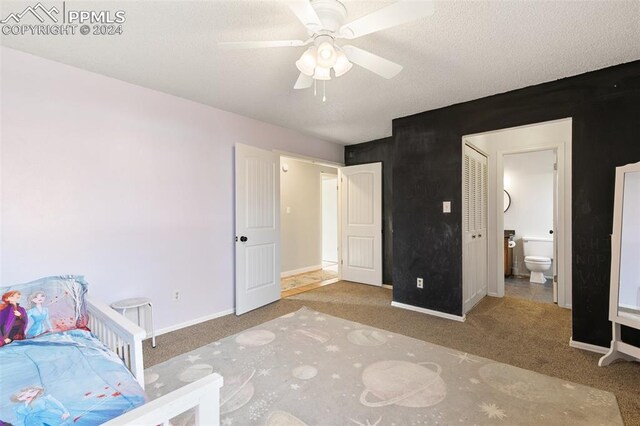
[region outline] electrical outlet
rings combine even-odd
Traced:
[[[179,290],[175,290],[173,293],[173,299],[174,301],[178,301],[180,298],[180,292]]]
[[[422,289],[423,287],[423,278],[417,278],[417,288]]]

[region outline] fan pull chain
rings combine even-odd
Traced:
[[[314,84],[314,98],[317,94],[317,80],[315,79],[313,80]]]
[[[326,82],[327,81],[323,80],[323,97],[322,101],[325,102],[326,102]]]

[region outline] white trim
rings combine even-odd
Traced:
[[[393,286],[388,284],[382,284],[382,287],[388,289],[393,289]]]
[[[284,278],[304,273],[311,272],[323,269],[321,265],[313,265],[311,266],[297,269],[288,271],[281,272],[280,277]]]
[[[273,150],[273,152],[277,154],[282,158],[286,158],[317,165],[321,166],[334,168],[337,169],[345,165],[342,163],[319,159],[315,157],[312,157],[280,150]]]
[[[464,322],[466,319],[466,315],[461,316],[455,315],[433,310],[428,309],[415,306],[392,301],[391,304],[392,306],[404,309],[426,314],[438,317],[456,321],[460,322]]]
[[[609,349],[608,347],[604,347],[573,340],[574,339],[570,338],[569,345],[571,347],[592,352],[603,354],[607,353]]]
[[[234,308],[216,313],[198,318],[193,320],[186,321],[172,326],[166,327],[156,331],[156,337],[160,335],[175,331],[184,328],[204,322],[224,316],[236,313]]]

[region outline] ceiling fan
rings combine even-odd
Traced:
[[[331,79],[331,68],[335,77],[340,77],[349,71],[354,63],[387,79],[394,78],[402,69],[401,65],[349,44],[340,46],[335,42],[340,39],[352,40],[369,34],[403,24],[419,18],[432,15],[434,11],[433,0],[401,0],[346,24],[347,11],[343,3],[337,0],[288,0],[287,5],[306,28],[309,36],[306,40],[255,41],[235,42],[222,42],[218,45],[227,48],[246,48],[297,47],[311,45],[295,63],[300,73],[293,89],[303,89],[311,87],[316,80],[326,81]]]

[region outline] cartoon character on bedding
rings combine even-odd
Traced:
[[[14,410],[19,425],[31,426],[58,425],[62,423],[71,416],[64,406],[56,399],[53,396],[44,394],[44,388],[37,386],[31,386],[23,389],[12,396],[11,400],[17,404]]]
[[[44,291],[38,290],[29,296],[30,309],[27,312],[28,318],[28,322],[26,330],[26,338],[31,338],[52,330],[53,328],[50,322],[48,308],[43,306],[46,296]]]
[[[8,344],[15,340],[21,340],[25,339],[25,332],[28,322],[28,315],[24,308],[18,304],[22,294],[18,291],[10,291],[3,294],[0,303],[0,347]]]

